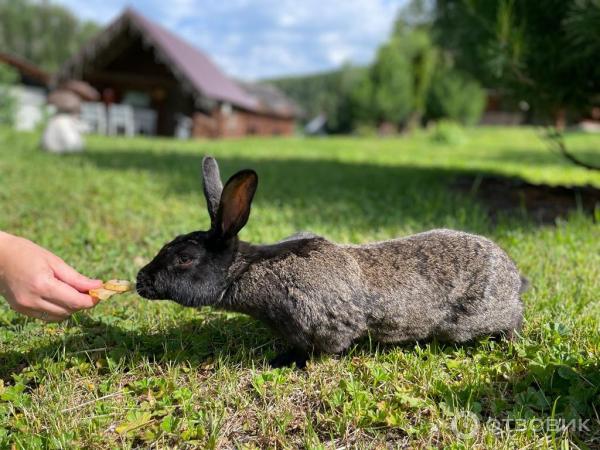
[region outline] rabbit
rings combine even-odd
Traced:
[[[525,287],[525,282],[514,263],[500,247],[484,237],[448,229],[436,229],[402,238],[360,245],[339,245],[312,233],[303,232],[270,245],[255,245],[238,239],[238,233],[247,223],[258,182],[256,171],[245,169],[234,174],[223,187],[216,159],[206,156],[202,162],[204,191],[212,227],[207,231],[197,231],[177,237],[162,248],[152,261],[139,271],[136,282],[138,295],[148,299],[169,299],[188,307],[209,306],[247,314],[267,324],[290,344],[290,349],[271,361],[272,366],[292,365],[303,367],[311,354],[344,352],[355,340],[366,336],[383,343],[402,343],[435,339],[442,342],[463,343],[486,335],[514,337],[521,327],[524,309],[520,296]]]

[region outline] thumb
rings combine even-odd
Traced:
[[[81,274],[63,261],[61,258],[56,257],[52,259],[51,264],[50,264],[56,278],[69,285],[81,292],[86,292],[92,289],[102,287],[102,281],[100,280],[91,279]]]

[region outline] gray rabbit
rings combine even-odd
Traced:
[[[504,335],[511,339],[521,326],[524,309],[519,295],[526,286],[514,263],[500,247],[484,237],[446,229],[437,229],[403,238],[361,245],[338,245],[312,233],[301,233],[270,245],[255,245],[239,240],[237,235],[247,222],[259,178],[253,170],[242,170],[231,177],[223,189],[217,163],[211,156],[203,159],[204,192],[211,221],[211,229],[179,236],[164,246],[152,261],[140,271],[137,277],[137,292],[143,297],[150,299],[170,299],[182,305],[196,307],[208,305],[221,309],[244,313],[264,322],[291,344],[291,350],[280,355],[271,362],[276,366],[295,363],[302,368],[311,353],[340,353],[356,340],[367,335],[380,342],[395,343],[436,339],[440,341],[461,343],[486,335]]]

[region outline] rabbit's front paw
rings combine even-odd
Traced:
[[[309,358],[309,355],[305,352],[294,349],[292,349],[281,353],[274,358],[269,361],[269,365],[273,368],[290,367],[295,363],[297,369],[304,369]]]

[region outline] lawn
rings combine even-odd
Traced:
[[[548,224],[538,223],[524,211],[497,214],[477,197],[476,184],[469,192],[455,188],[455,180],[483,173],[519,178],[535,184],[600,186],[600,174],[572,166],[548,149],[533,129],[486,128],[468,131],[466,142],[454,145],[435,143],[425,133],[408,138],[256,139],[184,142],[169,140],[91,138],[85,154],[62,156],[44,154],[37,149],[38,135],[0,132],[0,229],[27,237],[52,250],[82,272],[93,277],[134,279],[138,269],[176,234],[209,227],[199,176],[202,154],[218,157],[224,178],[246,166],[258,170],[260,182],[250,219],[240,238],[256,242],[272,242],[304,228],[337,241],[357,243],[406,235],[437,227],[450,227],[490,236],[506,249],[532,284],[525,296],[526,318],[522,337],[515,343],[485,339],[464,347],[432,343],[382,347],[366,340],[342,356],[324,356],[310,362],[306,370],[271,369],[266,362],[284,347],[280,340],[259,323],[245,316],[206,309],[185,309],[170,302],[148,302],[131,293],[108,300],[90,311],[78,313],[65,323],[48,325],[15,314],[0,300],[0,448],[219,448],[600,448],[600,205],[593,213],[577,210]],[[577,155],[600,163],[600,136],[572,134],[567,142]]]

